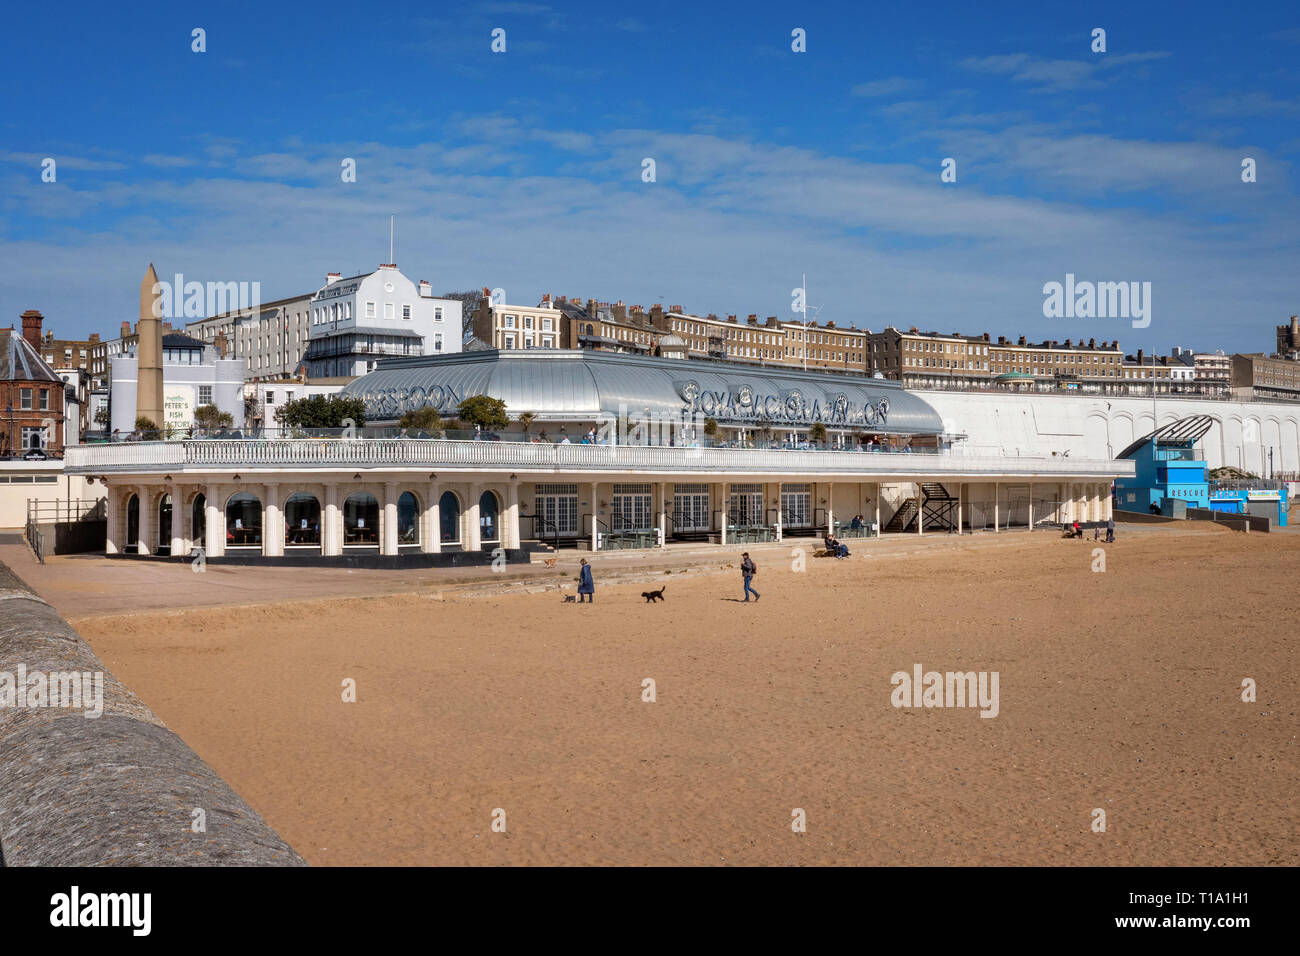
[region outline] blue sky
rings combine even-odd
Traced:
[[[1219,4],[954,5],[589,3],[317,4],[66,4],[32,11],[0,38],[8,90],[0,127],[0,302],[11,318],[37,307],[61,337],[110,332],[135,315],[139,279],[150,260],[164,278],[261,282],[263,300],[314,290],[329,271],[362,272],[387,259],[388,214],[397,213],[397,264],[441,291],[502,286],[512,302],[535,302],[546,292],[708,312],[792,316],[790,291],[807,271],[810,302],[824,322],[1057,338],[1118,338],[1124,347],[1272,350],[1274,327],[1300,308],[1300,207],[1293,175],[1300,148],[1300,14],[1287,5],[1239,11]],[[1140,331],[1121,319],[1045,319],[1042,286],[1069,274],[1096,281],[1151,281],[1152,325]],[[957,159],[957,183],[939,181],[944,157]],[[207,53],[191,52],[192,28],[206,29]],[[1242,158],[1257,161],[1257,183],[1241,182]],[[56,159],[57,182],[40,181],[44,157]],[[356,159],[357,182],[341,182],[341,161]],[[506,53],[490,51],[492,29],[506,30]],[[792,29],[806,30],[807,53],[791,51]],[[1106,29],[1106,53],[1090,51],[1095,27]],[[656,160],[656,182],[641,181],[645,157]]]

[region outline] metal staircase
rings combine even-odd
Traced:
[[[890,533],[907,531],[915,521],[918,511],[917,498],[911,497],[904,500],[883,530]]]
[[[883,530],[890,533],[915,531],[918,513],[924,515],[925,530],[956,530],[957,500],[940,482],[921,483],[921,498],[911,497],[904,500]]]
[[[957,498],[951,495],[942,484],[936,482],[922,483],[924,523],[926,529],[956,531]]]

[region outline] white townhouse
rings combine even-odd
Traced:
[[[461,302],[433,297],[429,281],[420,280],[417,286],[393,264],[381,264],[375,272],[346,278],[332,272],[310,303],[309,343],[303,357],[309,377],[316,378],[363,375],[375,369],[379,360],[386,357],[450,354],[460,352],[462,337]]]

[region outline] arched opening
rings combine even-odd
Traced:
[[[489,543],[499,543],[500,539],[499,506],[499,501],[494,492],[486,491],[480,497],[479,506],[480,542],[484,544]]]
[[[127,498],[126,509],[126,546],[131,552],[137,550],[139,539],[139,513],[140,503],[137,495],[132,494]]]
[[[170,494],[164,494],[160,498],[158,506],[158,544],[156,554],[171,555],[171,537],[173,514],[173,502]]]
[[[289,496],[284,505],[285,535],[285,548],[304,548],[319,551],[321,542],[321,509],[318,499],[311,494],[299,492]]]
[[[417,496],[413,493],[408,491],[402,493],[397,501],[398,523],[398,543],[400,547],[418,548],[420,543],[419,538],[419,502]]]
[[[194,548],[206,548],[206,499],[204,494],[197,494],[191,506],[191,540]]]
[[[343,510],[344,522],[344,545],[350,547],[363,548],[379,548],[378,525],[379,508],[377,499],[371,494],[360,492],[350,495],[345,501]]]
[[[259,499],[251,493],[241,492],[229,497],[225,508],[226,522],[226,548],[260,548],[262,544],[262,508]]]
[[[442,493],[439,503],[440,529],[440,540],[443,545],[459,543],[461,539],[460,530],[460,523],[461,506],[458,498],[452,491]]]

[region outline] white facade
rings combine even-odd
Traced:
[[[387,356],[444,354],[461,351],[461,301],[433,297],[429,282],[413,283],[395,265],[383,264],[374,273],[344,278],[332,273],[310,302],[309,333],[310,344],[305,356],[310,377],[357,376],[374,370],[379,360]]]
[[[64,415],[64,445],[75,444],[81,442],[83,430],[96,428],[89,416],[89,397],[90,375],[87,369],[79,367],[55,367],[54,372],[65,382]]]

